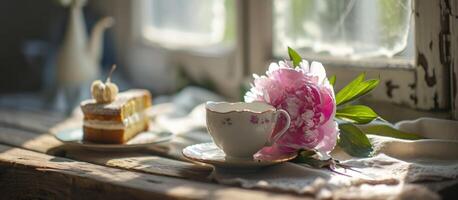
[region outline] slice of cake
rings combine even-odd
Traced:
[[[119,144],[124,143],[140,132],[147,130],[149,121],[144,110],[151,106],[151,95],[148,90],[136,89],[117,94],[113,101],[108,103],[101,103],[94,99],[85,100],[81,104],[81,108],[84,114],[84,122],[83,126],[84,136],[84,140],[97,143],[104,143]]]

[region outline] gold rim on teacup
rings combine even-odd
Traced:
[[[275,111],[278,110],[274,107],[268,104],[261,102],[252,102],[248,103],[244,102],[231,102],[233,103],[227,102],[216,102],[208,101],[205,106],[206,110],[217,113],[225,114],[229,113],[238,112],[250,112],[254,113],[259,114],[265,113],[271,111]],[[255,111],[251,109],[247,108],[245,108],[234,110],[223,112],[225,111],[216,111],[215,108],[210,107],[212,106],[225,105],[233,106],[238,105],[259,105],[269,108],[262,111]]]

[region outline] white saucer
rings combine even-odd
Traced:
[[[275,160],[269,161],[250,159],[231,158],[227,158],[224,152],[220,149],[213,143],[202,143],[200,144],[192,145],[185,148],[182,152],[184,157],[192,161],[213,165],[214,167],[221,168],[236,168],[242,169],[246,168],[250,169],[263,167],[273,165],[279,163],[285,162],[295,158],[297,155],[289,155],[279,159]]]
[[[90,150],[116,151],[121,150],[132,150],[145,148],[152,145],[170,140],[174,134],[164,131],[161,132],[157,131],[147,131],[140,133],[126,143],[124,144],[102,144],[83,141],[83,133],[82,128],[78,127],[79,128],[69,128],[60,130],[55,133],[55,137],[62,142],[67,145],[74,147],[82,148]]]

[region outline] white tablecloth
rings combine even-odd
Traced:
[[[436,191],[453,184],[458,184],[458,121],[423,118],[413,121],[404,121],[395,125],[399,129],[433,139],[426,139],[411,141],[372,135],[368,135],[374,148],[374,156],[369,158],[352,158],[338,148],[331,154],[345,164],[360,172],[338,168],[337,171],[345,175],[332,172],[326,169],[314,169],[304,165],[289,162],[262,169],[255,172],[232,172],[215,170],[211,176],[215,181],[223,184],[238,185],[247,188],[265,188],[308,195],[318,198],[339,198],[380,199],[394,198],[409,199],[438,199],[439,197]],[[165,153],[175,157],[181,157],[181,149],[187,145],[211,141],[205,129],[205,111],[202,103],[205,98],[194,101],[184,101],[190,104],[199,105],[190,110],[190,105],[181,106],[176,103],[164,104],[155,108],[154,113],[156,122],[160,127],[174,132],[177,136],[171,144],[167,144]],[[175,113],[181,113],[178,117]],[[432,184],[424,183],[437,182]]]

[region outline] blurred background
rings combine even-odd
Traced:
[[[249,85],[252,73],[263,73],[271,61],[279,60],[287,57],[286,47],[290,46],[300,51],[305,58],[325,62],[329,75],[338,74],[337,88],[342,86],[362,71],[366,71],[370,77],[381,77],[384,82],[369,99],[381,100],[381,104],[404,105],[415,107],[409,98],[409,85],[414,82],[415,52],[413,6],[411,0],[343,0],[339,1],[325,0],[272,0],[266,1],[252,0],[248,1],[230,0],[88,0],[17,0],[0,3],[0,11],[0,45],[0,105],[18,104],[44,107],[55,110],[67,110],[77,105],[80,100],[90,97],[89,86],[94,79],[105,79],[108,69],[115,63],[118,67],[112,79],[123,90],[137,87],[150,89],[154,96],[172,95],[190,86],[207,90],[230,100],[239,101]],[[400,76],[393,68],[408,76]],[[354,71],[347,66],[356,67]]]

